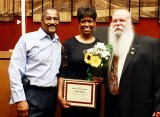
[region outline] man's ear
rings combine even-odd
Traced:
[[[43,22],[43,18],[41,18],[41,24]]]

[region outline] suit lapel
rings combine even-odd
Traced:
[[[122,73],[121,77],[122,76],[128,66],[132,59],[135,55],[139,47],[139,41],[137,36],[136,34],[132,45],[133,46],[131,46],[126,58],[123,69]]]

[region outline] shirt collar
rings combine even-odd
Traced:
[[[47,35],[46,32],[40,27],[38,30],[39,35],[40,39],[44,39],[44,37],[49,37],[48,33]],[[55,35],[53,39],[53,42],[55,40],[56,41],[60,41],[60,40],[57,34],[55,32]]]

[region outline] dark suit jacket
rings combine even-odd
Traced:
[[[108,42],[108,26],[98,26],[97,28],[96,26],[96,30],[93,32],[93,36],[94,36],[102,42]]]
[[[120,91],[119,97],[120,107],[121,117],[151,117],[152,113],[155,111],[160,111],[160,46],[159,41],[158,43],[156,39],[152,39],[149,37],[136,35],[134,41],[130,50],[127,56],[122,73],[120,81],[119,91]],[[106,113],[106,117],[113,117],[113,116],[109,114],[112,110],[112,98],[110,98],[110,93],[109,95],[108,90],[106,87],[106,107],[105,111]],[[133,54],[130,53],[135,53]]]

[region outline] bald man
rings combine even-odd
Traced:
[[[118,61],[117,76],[114,85],[111,81],[111,77],[110,72],[111,74],[113,62],[110,63],[109,67],[108,78],[106,81],[106,95],[105,116],[108,117],[152,117],[152,116],[156,117],[160,117],[160,45],[159,41],[150,37],[145,36],[141,36],[134,33],[134,30],[132,24],[131,13],[123,9],[119,9],[113,13],[112,21],[109,28],[109,41],[113,46],[113,58],[116,57]]]

